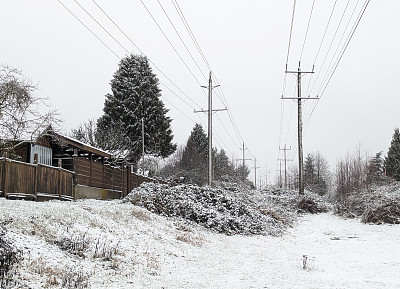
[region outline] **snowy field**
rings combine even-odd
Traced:
[[[129,203],[89,200],[73,202],[54,201],[41,203],[24,201],[14,201],[0,198],[0,220],[7,230],[7,238],[22,251],[24,257],[14,276],[19,281],[15,288],[79,288],[400,288],[400,225],[366,225],[357,220],[343,219],[330,214],[304,215],[282,237],[262,236],[228,236],[210,232],[201,227],[189,225],[175,219],[162,217]],[[303,270],[303,255],[308,257]]]

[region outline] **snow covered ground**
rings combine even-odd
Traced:
[[[63,283],[66,288],[75,288],[79,285],[89,288],[400,288],[400,225],[366,225],[356,219],[348,220],[327,213],[315,215],[304,215],[282,237],[264,236],[228,236],[211,232],[201,227],[188,224],[173,218],[162,217],[132,204],[119,201],[101,201],[89,200],[73,202],[54,201],[41,203],[0,199],[0,223],[4,223],[9,240],[25,254],[16,276],[19,283],[15,288],[61,288]],[[307,261],[303,270],[303,255],[307,255]]]

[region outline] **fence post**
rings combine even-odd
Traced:
[[[0,188],[2,192],[1,195],[5,197],[5,171],[6,167],[5,166],[6,160],[7,159],[3,158],[2,163],[2,175],[0,176],[2,179],[2,183],[1,181],[2,187]]]
[[[124,163],[122,163],[121,178],[122,185],[121,192],[121,198],[123,197],[124,193],[125,184],[124,183]]]
[[[36,199],[37,197],[37,192],[38,176],[38,163],[37,165],[36,163],[35,168],[34,175],[35,173],[34,180],[34,184],[33,193],[35,196]]]
[[[60,159],[58,159],[58,169],[57,167],[58,173],[58,186],[59,200],[61,200],[61,174],[62,160]]]
[[[102,187],[105,188],[105,161],[104,157],[101,158],[102,162],[101,162],[102,164]]]
[[[9,166],[8,164],[7,153],[5,153],[4,164],[4,166],[3,171],[4,169],[3,178],[4,176],[3,183],[3,196],[6,197],[7,197],[7,178],[8,180],[7,171]]]
[[[89,154],[90,166],[90,186],[92,186],[92,154]]]

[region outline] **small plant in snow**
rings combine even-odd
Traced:
[[[183,232],[179,234],[178,234],[176,238],[179,241],[185,242],[195,246],[201,247],[204,244],[205,240],[203,236],[192,232]]]
[[[114,255],[118,254],[119,246],[119,240],[115,243],[111,241],[107,240],[107,238],[103,239],[105,240],[103,241],[99,238],[95,244],[93,258],[100,258],[107,261],[111,261],[112,260]]]
[[[88,280],[89,280],[90,275],[86,274],[81,271],[75,271],[71,269],[70,269],[63,275],[62,280],[62,286],[63,288],[74,289],[79,289],[88,288],[89,284]]]
[[[9,288],[16,286],[18,282],[16,280],[15,275],[17,275],[17,271],[19,264],[22,259],[22,251],[14,247],[14,245],[6,236],[6,230],[3,226],[3,224],[0,224],[0,288]]]
[[[89,244],[89,241],[87,237],[86,239],[86,234],[84,234],[80,236],[78,235],[73,235],[61,237],[61,239],[55,242],[61,249],[67,251],[72,254],[84,257],[84,252],[87,248]]]
[[[310,257],[307,255],[303,255],[302,262],[302,269],[310,271],[310,270],[315,269],[315,262],[314,264],[315,259],[314,257]]]

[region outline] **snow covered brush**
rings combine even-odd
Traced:
[[[18,284],[14,277],[17,273],[18,266],[22,258],[22,251],[14,247],[14,245],[6,236],[6,230],[4,227],[4,222],[0,226],[0,288],[8,288],[14,287]]]
[[[181,185],[173,187],[160,184],[146,183],[135,189],[125,198],[125,202],[131,202],[136,205],[143,207],[152,212],[161,215],[169,217],[177,217],[198,224],[215,232],[222,233],[228,235],[238,234],[251,235],[281,235],[287,225],[286,218],[280,217],[276,217],[279,212],[265,214],[275,209],[273,208],[261,208],[257,198],[251,197],[249,193],[236,192],[220,188],[202,187],[191,185]]]

